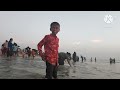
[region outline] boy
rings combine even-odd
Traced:
[[[58,59],[58,52],[59,42],[59,38],[56,36],[57,34],[60,30],[60,24],[57,22],[52,22],[50,26],[50,30],[52,33],[48,35],[44,35],[46,36],[39,42],[37,46],[38,46],[39,55],[42,57],[42,61],[43,59],[46,63],[46,74],[45,78],[50,79],[52,79],[52,77],[55,79],[57,79],[57,73]],[[44,44],[44,50],[45,52],[42,51],[42,47]]]

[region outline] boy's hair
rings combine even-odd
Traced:
[[[52,22],[50,25],[51,28],[53,25],[58,25],[59,26],[61,25],[57,22]]]

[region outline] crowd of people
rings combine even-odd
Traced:
[[[23,49],[21,49],[19,45],[16,45],[18,44],[14,42],[13,44],[13,38],[10,38],[9,42],[8,40],[4,40],[6,41],[1,45],[0,54],[0,56],[5,57],[12,58],[13,57],[22,56],[24,58],[28,57],[27,58],[33,57],[31,58],[35,59],[33,58],[38,54],[36,49],[31,49],[29,46]]]
[[[45,78],[48,79],[53,79],[51,78],[57,79],[57,75],[58,61],[59,57],[60,59],[58,51],[59,45],[59,37],[58,39],[57,34],[60,30],[60,24],[57,22],[53,22],[50,24],[50,28],[51,34],[45,35],[43,39],[42,38],[38,44],[37,45],[37,49],[39,50],[31,49],[29,46],[23,49],[19,48],[21,47],[16,44],[18,43],[13,43],[13,38],[10,38],[9,42],[7,39],[1,46],[0,53],[1,53],[0,55],[4,57],[10,57],[10,58],[14,57],[19,56],[20,53],[22,56],[22,58],[26,58],[26,57],[30,58],[32,56],[34,60],[35,55],[39,54],[43,61],[45,61],[46,65],[46,73]],[[71,55],[68,51],[67,53],[65,59],[67,58],[68,59],[68,63],[71,65],[69,61],[72,59],[74,63],[78,61],[79,61],[79,55],[78,57],[75,51],[72,56],[71,58]],[[44,45],[44,50],[42,50],[42,48]],[[84,59],[86,60],[85,56]]]

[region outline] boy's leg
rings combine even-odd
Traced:
[[[54,67],[53,65],[53,74],[52,75],[54,79],[57,79],[57,75],[58,67],[56,64]]]
[[[53,65],[46,61],[46,74],[45,78],[50,79],[52,79],[53,69]]]

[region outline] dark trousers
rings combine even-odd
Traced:
[[[58,66],[57,65],[53,65],[46,61],[46,76],[44,76],[48,79],[52,79],[52,77],[55,78],[57,78],[57,72]]]
[[[8,49],[7,53],[7,57],[12,56],[13,55],[13,51]]]

